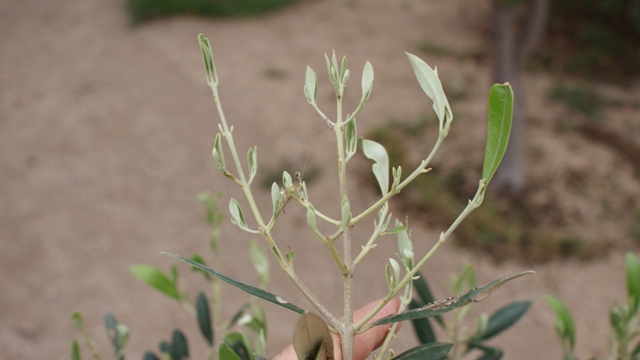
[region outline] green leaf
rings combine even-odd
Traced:
[[[527,311],[531,305],[531,301],[524,301],[510,304],[500,309],[490,317],[486,329],[477,339],[480,340],[486,340],[491,338],[515,324]]]
[[[79,345],[78,344],[76,340],[74,340],[72,341],[71,350],[71,360],[81,360],[80,351]]]
[[[495,84],[491,87],[489,95],[488,127],[487,132],[487,142],[484,161],[482,178],[484,179],[485,184],[488,184],[498,168],[507,148],[512,123],[513,103],[513,93],[510,85],[507,83],[503,85]]]
[[[272,185],[271,190],[271,196],[273,209],[272,218],[269,225],[271,225],[273,221],[277,218],[278,214],[281,209],[281,205],[283,200],[283,195],[281,192],[279,187],[275,181]]]
[[[203,265],[206,266],[206,262],[204,260],[201,256],[197,254],[194,254],[189,257],[191,259],[190,260]],[[203,274],[207,280],[211,280],[211,275],[201,270],[196,268],[192,268],[193,273],[194,272],[198,272]]]
[[[575,346],[575,328],[572,316],[566,305],[553,296],[548,295],[544,298],[552,307],[556,314],[555,322],[554,324],[558,334],[564,342],[568,342],[570,351],[572,352]]]
[[[260,278],[260,282],[262,287],[266,287],[269,281],[269,262],[266,253],[263,251],[255,240],[250,241],[250,257],[253,265]]]
[[[207,81],[210,86],[217,85],[218,81],[218,77],[216,71],[213,58],[212,50],[209,41],[203,34],[199,34],[198,38],[205,66]]]
[[[138,278],[148,285],[160,292],[174,299],[179,300],[180,296],[176,284],[167,276],[159,270],[149,265],[135,265],[130,267],[131,272]]]
[[[417,337],[420,343],[423,344],[433,343],[436,342],[436,337],[432,327],[428,318],[424,318],[420,319],[416,319],[412,320],[412,324]],[[412,298],[409,309],[419,309],[422,305]]]
[[[210,312],[209,305],[206,295],[202,292],[200,292],[196,301],[196,307],[197,319],[200,331],[203,336],[210,346],[213,346],[214,342],[214,336],[211,318]]]
[[[341,204],[341,224],[340,228],[345,230],[351,220],[350,203],[347,197],[346,197],[342,199]]]
[[[630,309],[632,315],[635,315],[639,307],[640,303],[640,262],[636,256],[633,253],[629,252],[626,255],[627,288],[628,292]]]
[[[254,360],[253,350],[251,344],[251,342],[245,333],[241,332],[233,332],[225,335],[223,343],[227,345],[238,355],[241,360]]]
[[[638,343],[637,343],[633,351],[632,352],[632,356],[635,356],[640,355],[640,342]]]
[[[362,81],[362,97],[361,102],[366,101],[370,96],[372,91],[372,87],[374,78],[374,72],[372,66],[368,60],[363,68]]]
[[[422,301],[422,305],[426,305],[435,301],[435,299],[432,294],[428,285],[425,278],[418,271],[418,278],[414,278],[413,282],[413,286],[416,292]],[[441,316],[437,315],[436,314],[435,319],[442,327],[445,324]]]
[[[317,78],[316,74],[313,69],[307,66],[305,77],[304,93],[307,100],[310,104],[315,104],[317,97]]]
[[[148,351],[144,353],[143,360],[160,360],[156,355]]]
[[[442,360],[447,358],[447,355],[452,348],[453,344],[445,343],[431,343],[417,346],[406,351],[393,358],[393,360]]]
[[[408,232],[405,225],[401,221],[396,220],[396,228],[405,227],[404,231],[397,232],[397,240],[400,260],[405,268],[412,268],[413,264],[414,256],[412,242]]]
[[[357,150],[357,128],[355,119],[351,120],[345,126],[345,133],[346,151],[349,156],[354,155]]]
[[[215,138],[214,145],[212,152],[212,155],[216,164],[216,166],[221,172],[226,173],[227,171],[223,150],[222,148],[221,135],[222,134],[218,133]]]
[[[73,312],[72,315],[72,320],[76,329],[80,332],[84,332],[84,321],[82,315],[78,312]]]
[[[174,353],[177,357],[173,357],[176,359],[189,358],[189,351],[188,344],[187,340],[185,336],[179,329],[174,329],[172,336],[172,346]]]
[[[360,145],[366,157],[374,161],[372,168],[375,177],[381,189],[383,195],[387,194],[389,190],[389,158],[386,149],[380,144],[374,141],[361,138]]]
[[[244,214],[238,202],[235,198],[231,198],[229,205],[229,210],[232,219],[231,222],[235,225],[244,230],[251,233],[258,234],[259,232],[255,230],[249,228],[246,222]]]
[[[251,183],[257,172],[258,165],[257,158],[257,148],[255,145],[254,147],[250,147],[247,154],[248,165],[249,171],[249,178],[248,182]]]
[[[433,108],[439,120],[441,131],[447,131],[453,118],[452,112],[437,73],[437,69],[433,69],[421,59],[416,56],[409,53],[406,53],[419,84],[428,97],[433,101]]]
[[[469,349],[480,349],[483,353],[483,355],[477,359],[480,360],[498,360],[502,359],[503,355],[503,351],[498,348],[487,346],[481,343],[472,341],[468,343]]]
[[[215,270],[182,257],[174,254],[163,252],[167,255],[184,262],[209,273],[214,276],[252,295],[263,299],[296,312],[300,314],[304,313],[304,310],[295,305],[290,303],[271,293],[256,287],[247,284],[227,276]]]
[[[496,280],[484,286],[472,290],[462,295],[426,305],[422,308],[414,310],[410,310],[399,314],[388,316],[372,323],[373,327],[374,326],[421,318],[430,317],[444,313],[466,305],[472,302],[477,302],[481,301],[502,285],[509,281],[525,275],[535,273],[532,271],[525,271]]]
[[[229,346],[223,343],[219,346],[218,356],[220,360],[242,360]]]
[[[232,329],[239,321],[243,316],[245,314],[245,310],[249,307],[249,303],[244,303],[234,315],[229,322],[227,329],[228,330]]]
[[[321,351],[328,353],[321,359],[333,359],[334,355],[333,340],[329,330],[323,319],[317,315],[312,313],[306,313],[299,319],[294,332],[293,343],[298,359],[316,359]]]

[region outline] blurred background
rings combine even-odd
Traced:
[[[453,127],[428,176],[424,176],[393,203],[393,211],[400,220],[409,215],[417,255],[427,251],[475,193],[484,151],[488,88],[495,82],[511,82],[515,95],[514,131],[507,156],[481,209],[474,213],[423,271],[435,292],[447,298],[449,277],[467,261],[475,265],[479,284],[527,268],[538,273],[508,285],[473,310],[491,312],[510,301],[533,300],[531,311],[511,330],[495,340],[509,359],[559,359],[562,352],[553,331],[553,311],[541,298],[550,293],[566,302],[574,314],[578,332],[576,355],[605,357],[609,332],[607,312],[612,303],[625,301],[624,251],[639,252],[640,239],[640,4],[637,0],[563,1],[375,0],[198,0],[63,1],[22,0],[0,2],[0,350],[2,359],[68,359],[71,339],[77,335],[70,318],[71,311],[79,310],[105,355],[111,350],[103,334],[103,314],[108,310],[131,328],[130,357],[139,358],[179,326],[197,336],[192,317],[170,299],[161,297],[131,274],[129,266],[144,263],[168,270],[173,261],[159,252],[207,254],[209,231],[198,192],[222,192],[221,209],[226,209],[230,197],[242,198],[239,189],[218,172],[210,155],[219,120],[205,78],[196,35],[203,32],[211,42],[220,79],[221,99],[241,152],[257,144],[260,175],[254,187],[261,209],[270,210],[269,187],[284,171],[303,171],[315,206],[330,215],[339,212],[332,134],[307,103],[302,90],[307,64],[319,74],[319,105],[332,117],[332,89],[325,74],[324,53],[348,56],[353,80],[345,101],[353,109],[360,97],[359,82],[362,66],[370,60],[376,73],[373,94],[358,120],[358,133],[386,145],[393,163],[409,170],[425,157],[437,136],[437,121],[429,101],[416,82],[403,50],[417,55],[437,69],[455,116]],[[314,256],[323,250],[306,228],[305,214],[291,204],[275,232],[281,248],[294,248],[300,276],[332,311],[341,313],[341,278],[330,257]],[[255,238],[229,224],[228,215],[221,228],[219,266],[225,273],[253,284],[260,282],[248,258],[249,241]],[[384,242],[363,262],[356,279],[356,305],[385,296],[384,265],[395,252],[395,241]],[[352,208],[363,211],[378,195],[367,160],[357,160],[350,175]],[[270,323],[267,353],[273,355],[289,341],[297,315],[265,304]],[[308,305],[272,260],[271,290],[308,309]],[[233,312],[245,295],[225,286],[223,313]],[[184,266],[179,266],[183,289],[200,289],[204,284]],[[401,351],[417,342],[406,325],[394,347]],[[192,358],[203,358],[205,344],[194,341]]]

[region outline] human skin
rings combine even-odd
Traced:
[[[353,352],[353,360],[364,360],[372,352],[377,348],[381,346],[392,324],[388,324],[375,327],[355,337]],[[398,299],[393,299],[382,308],[374,317],[370,322],[372,322],[384,317],[397,313],[400,303]],[[364,305],[354,312],[354,323],[363,318],[371,311],[372,311],[381,300],[377,300]],[[292,344],[289,344],[278,354],[271,360],[298,360],[298,359]],[[334,360],[342,360],[341,351],[341,344],[339,335],[332,332],[334,347]]]

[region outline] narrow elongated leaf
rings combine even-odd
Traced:
[[[294,332],[293,343],[298,359],[316,359],[320,351],[325,351],[330,357],[326,356],[322,359],[333,359],[334,354],[332,337],[326,324],[322,318],[315,314],[311,313],[306,313],[299,319]]]
[[[145,283],[162,293],[174,299],[179,300],[180,296],[175,283],[167,276],[162,272],[154,267],[147,265],[133,265],[130,269],[134,275]]]
[[[383,195],[387,194],[389,190],[389,158],[386,149],[380,144],[371,140],[361,139],[360,144],[364,154],[368,158],[374,161],[372,168],[375,177],[381,189]]]
[[[427,344],[436,342],[436,337],[432,327],[428,318],[424,318],[420,319],[413,319],[412,324],[417,337],[421,344]],[[417,309],[423,306],[412,298],[409,309]]]
[[[80,349],[78,344],[76,340],[74,340],[72,341],[71,352],[71,360],[81,360],[80,351]]]
[[[409,53],[406,53],[419,84],[428,97],[433,101],[433,108],[438,117],[440,125],[440,129],[444,130],[448,129],[453,117],[451,109],[437,74],[437,69],[433,69],[421,59],[414,55]]]
[[[393,358],[393,360],[442,360],[447,358],[447,355],[452,348],[453,344],[447,343],[431,343],[417,346],[406,351]]]
[[[629,299],[629,303],[631,310],[632,315],[636,313],[640,304],[640,262],[636,256],[633,253],[629,252],[626,255],[627,288],[628,292]]]
[[[345,135],[346,151],[349,156],[353,155],[357,149],[357,129],[355,117],[353,120],[348,122],[345,126]]]
[[[198,38],[205,66],[207,81],[210,85],[216,85],[218,82],[218,78],[215,67],[213,57],[212,50],[209,41],[203,34],[199,34]]]
[[[258,165],[257,158],[257,148],[255,145],[254,147],[250,147],[247,154],[248,165],[249,171],[249,178],[248,182],[251,183],[257,172]]]
[[[222,148],[221,135],[222,134],[218,133],[215,138],[214,145],[212,152],[212,155],[216,164],[216,166],[221,172],[226,173],[227,171],[223,150]]]
[[[242,360],[229,346],[223,343],[219,345],[218,358],[221,360]]]
[[[435,299],[432,294],[427,282],[425,278],[418,272],[419,277],[413,280],[413,286],[416,292],[422,301],[422,305],[424,305],[435,302]],[[437,322],[442,326],[444,325],[443,318],[439,315],[433,316]]]
[[[402,313],[385,317],[371,324],[374,326],[408,320],[430,317],[441,314],[466,305],[472,302],[477,302],[481,301],[502,285],[509,281],[525,275],[534,273],[532,270],[523,272],[501,278],[481,287],[473,289],[465,294],[444,300],[428,304],[419,309],[406,311]]]
[[[313,69],[312,70],[308,65],[306,71],[305,80],[304,93],[307,100],[310,104],[315,104],[317,97],[317,78],[316,74]]]
[[[529,308],[531,304],[531,301],[524,301],[510,304],[500,309],[490,317],[485,331],[476,339],[481,340],[486,340],[491,338],[515,324],[526,312]]]
[[[211,318],[210,312],[209,305],[206,295],[202,292],[200,292],[197,299],[196,304],[196,310],[198,323],[201,333],[210,346],[213,346],[214,340],[214,336]]]
[[[361,102],[366,101],[370,96],[372,91],[372,87],[374,78],[374,74],[372,66],[368,60],[363,68],[362,83],[362,97]]]
[[[552,296],[548,295],[544,298],[552,307],[555,311],[556,315],[554,325],[558,334],[564,342],[568,342],[570,347],[570,351],[573,351],[575,344],[575,328],[574,324],[573,319],[567,307],[558,299]]]
[[[495,173],[502,159],[507,148],[512,123],[513,105],[513,95],[511,87],[508,83],[501,85],[496,83],[491,87],[489,95],[488,127],[487,134],[487,142],[482,177],[487,185]]]
[[[232,219],[231,222],[235,225],[248,232],[256,234],[259,233],[257,230],[250,229],[247,224],[245,218],[244,214],[238,202],[235,198],[231,198],[229,205],[229,210]]]
[[[275,181],[272,185],[271,190],[271,196],[273,209],[271,222],[275,221],[275,219],[278,215],[279,210],[280,212],[282,202],[283,200],[283,195],[280,191],[280,189],[276,182]]]
[[[215,270],[182,257],[178,255],[164,252],[167,255],[184,262],[209,273],[214,276],[250,294],[296,312],[300,314],[304,313],[304,310],[295,305],[290,303],[271,293],[261,289],[239,281],[223,274]]]
[[[413,248],[411,239],[407,230],[397,232],[397,239],[399,255],[403,265],[405,268],[409,268],[413,267],[413,263],[414,257]],[[403,223],[397,220],[395,222],[396,228],[402,227]]]

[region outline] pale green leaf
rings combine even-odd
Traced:
[[[218,81],[218,77],[216,71],[213,58],[212,50],[209,41],[203,34],[199,34],[198,38],[205,66],[207,81],[210,86],[217,85]]]
[[[380,144],[374,141],[365,139],[361,139],[360,144],[363,152],[366,157],[374,161],[372,168],[375,177],[381,189],[383,195],[387,194],[389,190],[389,158],[386,149]]]
[[[453,117],[451,109],[445,94],[441,83],[438,77],[437,70],[433,69],[421,59],[414,55],[409,53],[406,53],[419,84],[428,97],[433,101],[433,108],[439,120],[441,130],[446,130],[448,129]]]
[[[247,156],[249,171],[249,178],[248,182],[251,183],[257,172],[258,165],[257,160],[257,147],[254,146],[249,148]]]
[[[316,359],[319,351],[326,351],[328,356],[322,359],[333,359],[334,353],[332,336],[326,324],[322,318],[312,313],[306,313],[299,319],[294,332],[293,343],[298,359]]]
[[[374,73],[373,68],[369,61],[367,61],[364,67],[362,77],[362,97],[361,102],[366,101],[370,96],[372,91],[372,87],[374,79]]]
[[[313,69],[307,66],[305,78],[305,83],[304,90],[305,96],[307,100],[310,104],[315,104],[317,97],[317,78],[316,74]]]

